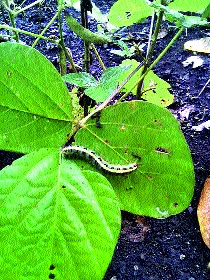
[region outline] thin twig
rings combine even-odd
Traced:
[[[191,98],[193,98],[194,99],[199,97],[203,92],[207,86],[210,82],[210,77],[203,87],[197,96]]]

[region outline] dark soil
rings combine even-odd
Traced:
[[[210,56],[206,54],[198,54],[204,61],[203,66],[193,69],[191,65],[185,68],[181,63],[193,53],[183,50],[184,41],[210,36],[210,31],[206,28],[194,28],[185,31],[155,68],[157,74],[171,84],[171,91],[175,97],[174,103],[169,108],[177,117],[180,122],[182,129],[191,150],[195,169],[196,181],[194,196],[191,205],[181,214],[160,220],[149,218],[143,218],[123,212],[122,231],[111,263],[106,273],[105,280],[154,280],[170,279],[177,280],[210,280],[210,269],[206,268],[210,260],[210,251],[203,242],[199,229],[196,212],[200,194],[205,180],[209,175],[209,131],[206,127],[201,131],[196,131],[191,128],[208,120],[210,99],[210,84],[208,84],[202,94],[198,95],[210,76]],[[54,1],[46,1],[45,8],[40,12],[36,7],[18,18],[17,27],[37,33],[42,29],[54,14],[56,10]],[[74,59],[78,65],[82,67],[82,45],[75,36],[70,33],[64,25],[66,43],[71,48]],[[114,44],[98,48],[107,67],[119,64],[122,59],[109,53],[111,48],[117,48]],[[57,66],[57,48],[48,43],[42,42],[36,48],[41,52]],[[134,36],[134,40],[147,40],[149,21],[127,29]],[[154,56],[160,52],[175,34],[175,29],[168,26],[168,34],[163,38],[159,40]],[[16,154],[1,152],[0,156],[1,160],[0,164],[1,169],[20,156]],[[105,14],[115,1],[94,0]],[[94,59],[91,71],[96,77],[100,77],[101,69]],[[57,34],[57,27],[55,23],[46,35]],[[30,45],[34,41],[29,37],[21,36],[21,40]],[[91,28],[94,29],[94,22],[91,18]],[[1,12],[0,13],[0,22],[4,22]],[[143,29],[145,34],[139,34]],[[79,16],[78,11],[73,14]],[[189,116],[185,113],[189,110]]]

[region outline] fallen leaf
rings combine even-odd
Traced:
[[[198,56],[191,56],[187,58],[188,59],[182,62],[182,63],[184,67],[185,67],[192,63],[193,65],[192,69],[193,68],[196,68],[202,65],[203,63],[203,59],[202,59]]]
[[[210,177],[208,177],[205,182],[204,185],[204,187],[201,193],[201,195],[199,203],[197,210],[197,214],[200,228],[201,234],[204,242],[210,250]]]
[[[205,128],[209,130],[210,126],[210,120],[209,120],[205,122],[200,124],[201,125],[196,126],[192,126],[192,129],[196,131],[201,131]]]
[[[187,41],[184,45],[184,49],[190,50],[192,51],[206,53],[210,53],[210,37],[205,37],[200,39]]]
[[[196,108],[195,107],[194,105],[191,105],[184,108],[181,108],[179,111],[179,117],[181,121],[188,120],[189,118],[189,116],[191,112],[192,111]]]

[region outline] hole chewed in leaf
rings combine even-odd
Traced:
[[[126,12],[126,16],[128,20],[129,19],[131,15],[131,13],[130,12]]]
[[[54,270],[55,268],[55,267],[52,263],[50,266],[50,270]]]
[[[154,119],[154,123],[160,127],[162,127],[162,123],[161,125],[160,120],[156,119]]]
[[[134,154],[132,152],[132,155],[133,157],[138,159],[140,161],[142,159],[140,155]]]
[[[155,149],[155,152],[162,154],[167,154],[168,155],[169,154],[168,150],[162,147],[159,147]]]
[[[176,201],[173,205],[174,208],[177,208],[179,205]]]
[[[49,275],[49,279],[55,279],[55,274],[50,273]]]

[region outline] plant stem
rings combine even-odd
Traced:
[[[61,61],[60,62],[60,67],[62,67],[61,73],[62,71],[63,75],[65,71],[66,73],[66,58],[68,59],[71,65],[72,69],[74,73],[77,73],[76,67],[72,57],[70,49],[69,51],[68,51],[65,45],[64,38],[63,38],[62,21],[62,16],[61,14],[64,8],[63,5],[59,5],[58,8],[58,24],[60,40],[60,44],[59,44],[62,49],[60,52],[63,53],[63,57]],[[61,65],[62,64],[64,65]]]
[[[41,33],[40,32],[41,37],[47,30],[54,22],[55,20],[59,15],[60,11],[57,11],[56,13],[50,21],[45,27]],[[37,38],[32,45],[33,49],[35,47],[40,39],[43,39],[40,37],[38,37]]]
[[[176,40],[181,34],[184,30],[185,28],[186,27],[182,26],[172,39],[169,43],[165,48],[155,60],[148,68],[144,74],[142,74],[140,78],[137,82],[133,87],[131,90],[132,91],[137,85],[138,87],[139,82],[141,82],[152,68],[155,66],[166,53],[169,49],[174,43]],[[123,96],[125,97],[129,94],[127,92],[127,94]]]
[[[85,1],[80,0],[81,18],[81,23],[83,27],[89,29],[87,11],[91,11],[92,13],[92,5],[91,0]],[[90,44],[91,43],[84,41],[84,62],[85,70],[88,74],[90,70],[90,62],[91,64],[90,57]],[[91,99],[87,96],[85,94],[83,98],[84,102],[84,116],[87,116],[88,114],[88,110],[89,102],[91,102]]]
[[[63,37],[62,26],[62,18],[61,14],[62,10],[60,9],[59,8],[58,15],[58,25],[60,41],[59,52],[59,59],[60,69],[60,73],[62,76],[66,74],[67,73],[66,58],[65,49],[65,45]]]
[[[16,29],[15,17],[14,12],[14,11],[10,9],[9,2],[10,1],[6,0],[4,6],[5,8],[8,12],[11,24],[14,29],[13,31],[15,38],[16,42],[19,42],[19,36],[18,31],[17,33],[15,29]]]
[[[17,11],[13,13],[15,17],[19,15],[17,14],[19,14],[25,11],[26,10],[27,10],[37,4],[41,3],[42,1],[43,0],[38,0],[34,2],[21,9],[20,9]]]
[[[156,45],[158,35],[161,25],[163,18],[164,13],[161,9],[161,11],[159,11],[158,18],[155,27],[154,33],[152,37],[151,44],[149,48],[149,50],[146,59],[145,63],[142,70],[142,75],[144,75],[147,71],[148,67],[150,66],[152,57],[154,50],[154,49]],[[136,95],[137,99],[140,99],[142,95],[143,80],[144,79],[140,80],[137,86],[137,91]]]
[[[91,43],[90,46],[91,47],[99,62],[99,63],[104,71],[106,70],[106,68],[98,52],[93,43]]]
[[[33,32],[26,31],[16,28],[11,27],[7,25],[0,25],[0,29],[5,29],[11,31],[15,31],[15,32],[31,36],[36,38],[43,39],[43,40],[51,42],[57,45],[60,43],[58,42],[57,41],[43,36],[39,34],[31,33]]]

